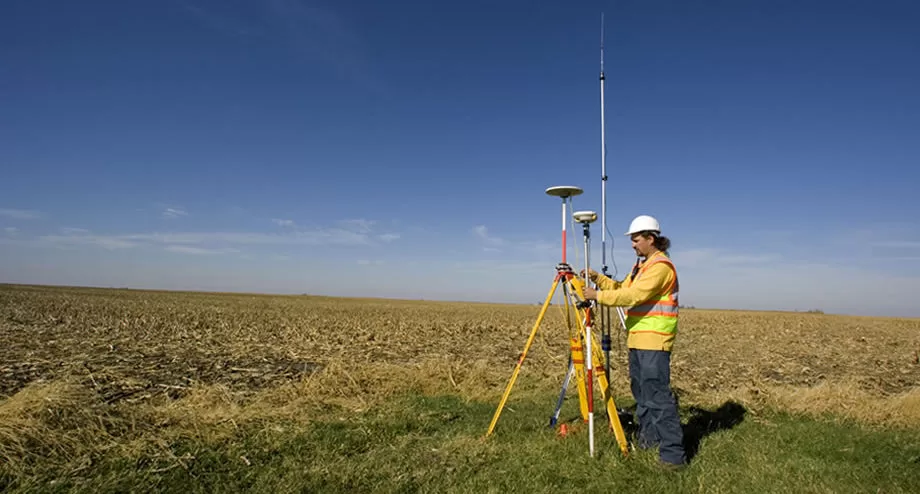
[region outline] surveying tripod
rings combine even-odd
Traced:
[[[585,281],[574,273],[566,258],[566,199],[583,193],[581,188],[569,186],[548,187],[546,194],[562,198],[562,260],[556,267],[556,273],[553,282],[493,417],[486,435],[492,434],[500,415],[557,288],[562,285],[565,302],[565,318],[569,333],[569,365],[556,408],[550,422],[551,427],[555,427],[571,378],[575,375],[578,392],[581,417],[589,425],[589,455],[594,457],[594,381],[596,376],[602,402],[606,410],[610,426],[613,430],[623,456],[628,454],[628,444],[612,395],[605,366],[601,359],[601,348],[594,333],[593,303],[584,298]],[[596,213],[588,210],[573,213],[574,219],[583,225],[585,252],[585,276],[589,271],[590,224],[597,219]],[[578,324],[575,328],[571,323],[573,311]]]

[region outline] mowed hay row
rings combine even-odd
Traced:
[[[220,294],[11,286],[0,286],[0,331],[6,344],[0,350],[0,394],[11,396],[30,383],[70,378],[91,387],[105,404],[148,404],[179,418],[190,409],[202,411],[201,420],[217,422],[269,413],[296,415],[310,403],[361,408],[400,390],[413,388],[494,400],[501,394],[537,318],[538,306],[233,294]],[[802,313],[684,310],[673,360],[673,384],[685,404],[717,405],[730,398],[753,407],[770,404],[798,412],[843,414],[863,420],[890,423],[920,423],[915,407],[920,371],[920,319],[865,318]],[[567,356],[567,332],[562,307],[555,305],[548,309],[515,388],[541,387],[555,391],[564,375]],[[611,354],[615,393],[627,396],[625,337],[617,333]],[[878,414],[869,408],[881,407],[890,411]]]

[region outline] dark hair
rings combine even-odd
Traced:
[[[657,236],[656,234],[654,243],[655,247],[661,251],[666,252],[669,250],[671,243],[670,239],[664,236]]]
[[[656,248],[661,251],[667,253],[671,245],[670,239],[664,236],[661,236],[658,232],[654,231],[644,231],[637,233],[645,238],[651,237],[655,238],[653,243]]]

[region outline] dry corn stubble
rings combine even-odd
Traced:
[[[89,447],[157,448],[170,435],[212,436],[226,434],[246,421],[279,418],[305,423],[340,409],[363,410],[409,388],[428,393],[452,393],[497,403],[538,315],[539,306],[454,303],[236,294],[219,294],[11,286],[0,288],[0,393],[6,397],[1,403],[0,453],[9,461],[21,461],[45,450],[68,458],[78,469]],[[876,424],[920,426],[920,361],[920,319],[867,318],[798,313],[683,310],[671,381],[684,404],[715,406],[731,398],[752,408],[772,406],[804,413],[833,413]],[[515,386],[515,393],[556,392],[566,369],[567,332],[561,307],[555,306],[548,311]],[[613,384],[617,395],[628,396],[625,339],[617,334],[611,351]]]

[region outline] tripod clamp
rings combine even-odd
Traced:
[[[573,269],[568,263],[562,262],[557,264],[555,268],[558,273],[563,274],[569,274],[573,275],[575,274]]]

